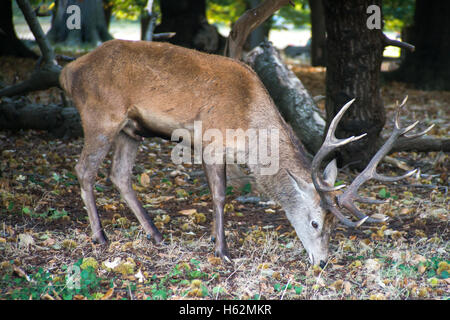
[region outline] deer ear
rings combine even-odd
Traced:
[[[311,187],[309,184],[302,180],[298,178],[294,175],[287,169],[285,169],[285,170],[293,183],[294,183],[298,186],[300,190],[307,190]]]
[[[337,177],[338,171],[336,161],[336,159],[333,159],[326,167],[324,171],[324,179],[327,184],[331,187],[333,187],[335,183]]]

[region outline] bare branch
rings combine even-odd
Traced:
[[[291,3],[293,1],[287,0],[266,0],[257,7],[246,11],[235,23],[228,37],[225,49],[225,55],[235,59],[241,59],[244,44],[249,34],[281,7]]]
[[[62,68],[58,65],[53,65],[51,66],[44,66],[40,68],[33,72],[29,79],[26,80],[15,85],[10,86],[0,89],[0,97],[7,96],[13,96],[27,93],[32,91],[43,90],[53,87],[59,87],[59,75]]]
[[[56,65],[55,56],[54,52],[40,25],[35,13],[32,8],[30,4],[27,0],[17,0],[17,4],[18,4],[26,20],[28,25],[34,36],[42,54],[44,64],[49,65]]]
[[[387,46],[393,46],[408,50],[413,51],[415,50],[415,46],[408,43],[396,40],[391,39],[384,35],[383,41],[386,47]]]
[[[175,36],[177,34],[174,32],[167,32],[165,33],[157,33],[152,35],[152,39],[159,39],[157,40],[164,39],[169,39]]]

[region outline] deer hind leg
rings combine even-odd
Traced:
[[[75,168],[81,188],[81,196],[87,210],[92,231],[92,238],[93,242],[103,244],[107,243],[107,238],[102,228],[96,207],[93,187],[98,170],[110,147],[113,133],[108,134],[100,133],[99,129],[94,132],[85,132],[85,140],[83,150],[79,160]]]
[[[140,142],[121,131],[117,136],[114,142],[115,145],[113,158],[113,162],[110,175],[110,179],[119,190],[122,197],[135,215],[147,234],[149,236],[153,237],[157,243],[162,242],[162,235],[153,223],[150,217],[137,198],[135,192],[132,188],[131,176],[139,143]]]
[[[214,212],[213,237],[215,240],[215,255],[227,260],[229,260],[229,253],[224,232],[224,222],[223,215],[225,202],[226,186],[225,164],[206,164],[204,161],[203,165],[212,197],[213,207]]]

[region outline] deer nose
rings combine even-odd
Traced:
[[[319,265],[321,265],[319,266],[323,269],[325,267],[326,263],[325,261],[321,260]]]

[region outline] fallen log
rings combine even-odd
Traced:
[[[53,104],[44,105],[35,103],[30,103],[23,99],[15,100],[7,98],[3,98],[0,104],[0,130],[16,130],[25,129],[46,130],[56,137],[61,138],[71,138],[78,137],[83,135],[79,113],[74,107],[63,107],[59,105]]]
[[[258,75],[268,91],[285,120],[289,123],[296,134],[310,153],[314,155],[321,145],[326,123],[322,115],[313,98],[305,88],[301,82],[293,72],[283,63],[281,58],[277,51],[270,42],[265,41],[248,53],[244,60],[249,65],[253,68]]]

